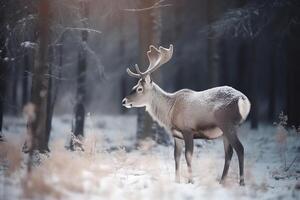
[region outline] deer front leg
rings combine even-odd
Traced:
[[[185,144],[185,156],[187,164],[188,170],[188,183],[193,183],[192,170],[192,163],[193,149],[194,145],[193,140],[193,134],[191,133],[183,133],[184,140]]]
[[[180,160],[182,151],[183,143],[181,139],[175,138],[174,139],[174,150],[175,166],[175,181],[178,183],[180,183]]]

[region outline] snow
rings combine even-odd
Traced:
[[[34,49],[35,48],[37,44],[33,42],[27,41],[25,41],[21,43],[21,47]]]
[[[1,149],[0,162],[0,199],[49,199],[119,199],[180,199],[184,200],[193,199],[300,199],[300,191],[294,188],[300,179],[300,159],[296,160],[286,173],[284,169],[286,159],[287,167],[300,152],[300,135],[294,131],[282,133],[280,128],[268,125],[263,125],[257,130],[250,130],[248,124],[241,127],[238,133],[245,148],[245,187],[240,187],[238,183],[238,165],[235,153],[231,164],[225,186],[218,183],[222,172],[224,159],[222,139],[218,139],[211,141],[199,140],[195,141],[195,149],[193,163],[194,184],[187,184],[187,170],[183,155],[181,162],[182,183],[174,183],[174,172],[173,147],[158,145],[150,141],[146,141],[139,147],[135,149],[135,137],[136,117],[131,115],[117,116],[96,116],[89,114],[86,120],[86,131],[85,152],[69,152],[63,148],[71,130],[71,116],[65,115],[54,118],[50,147],[52,151],[49,157],[44,157],[41,165],[34,168],[33,177],[26,177],[26,163],[27,155],[20,154],[22,159],[21,165],[10,174],[6,174],[9,165],[8,161],[15,157],[12,152],[19,152],[24,138],[25,120],[21,118],[5,117],[4,122],[4,133],[7,139],[7,144],[15,144],[15,149],[11,146],[7,153]],[[1,143],[0,147],[5,147]]]

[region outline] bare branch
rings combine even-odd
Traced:
[[[83,31],[94,32],[100,34],[102,34],[102,32],[98,30],[88,28],[72,27],[66,27],[62,28],[64,29],[59,35],[57,38],[50,46],[55,46],[60,40],[65,33],[70,30],[76,30]]]
[[[78,30],[83,31],[94,32],[100,34],[103,32],[94,29],[86,28],[72,27],[67,27],[64,29],[69,30]]]
[[[161,3],[162,3],[166,0],[161,0],[157,2],[152,5],[152,6],[144,8],[135,8],[129,9],[131,8],[125,9],[123,9],[124,11],[135,12],[147,11],[148,10],[160,8],[165,7],[169,7],[173,5],[171,4],[167,4],[161,5]]]

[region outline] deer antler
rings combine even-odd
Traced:
[[[146,71],[145,72],[141,72],[137,64],[136,63],[135,68],[137,73],[132,72],[128,67],[127,69],[127,73],[131,76],[137,78],[143,78],[148,75],[149,75],[156,70],[162,65],[169,61],[171,59],[173,52],[173,45],[171,44],[169,48],[170,49],[164,48],[160,46],[159,49],[156,48],[152,45],[150,45],[149,50],[147,53],[147,54],[149,61],[149,65]]]
[[[137,63],[135,66],[137,73],[132,72],[128,67],[126,70],[129,76],[140,79],[141,77],[142,79],[142,74],[139,69],[137,65]]]

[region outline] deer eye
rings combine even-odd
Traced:
[[[142,87],[138,87],[137,90],[138,93],[140,93],[144,90],[143,89]]]

